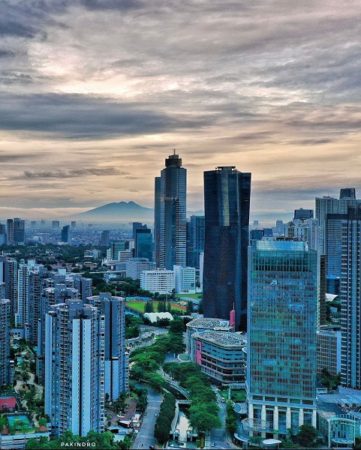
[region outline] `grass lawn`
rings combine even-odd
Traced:
[[[142,301],[132,300],[126,302],[126,307],[139,313],[143,313],[145,312],[145,308],[146,302]],[[171,302],[171,309],[176,310],[174,311],[184,312],[186,311],[186,307],[173,302]],[[157,301],[152,301],[154,312],[157,312],[159,302]]]
[[[202,293],[198,293],[194,294],[176,294],[177,297],[181,299],[190,299],[201,300],[203,295]]]

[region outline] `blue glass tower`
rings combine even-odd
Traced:
[[[318,263],[317,252],[308,248],[307,243],[292,241],[257,241],[250,247],[249,264],[249,279],[247,388],[249,408],[249,422],[250,434],[272,435],[287,434],[288,428],[296,433],[300,425],[307,424],[316,425],[316,335],[318,320]]]
[[[250,206],[251,174],[240,172],[233,167],[218,167],[216,170],[204,172],[205,226],[204,267],[203,284],[204,288],[203,305],[205,317],[228,319],[230,312],[234,307],[236,314],[236,329],[246,330],[247,322],[247,251],[249,240],[249,214]]]

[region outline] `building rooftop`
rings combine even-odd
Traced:
[[[257,250],[264,251],[298,251],[302,252],[304,251],[308,251],[308,246],[306,242],[300,241],[286,240],[288,241],[282,240],[263,240],[259,241],[256,241]]]
[[[215,331],[214,331],[205,331],[203,332],[192,334],[192,338],[195,338],[214,343],[221,346],[226,347],[244,347],[246,344],[246,338],[244,334],[240,332]]]
[[[186,326],[190,328],[210,329],[227,330],[228,330],[232,328],[230,325],[228,320],[213,318],[205,318],[201,317],[203,318],[198,318],[188,322]]]

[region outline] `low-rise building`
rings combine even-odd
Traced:
[[[155,270],[146,270],[141,273],[140,281],[140,285],[141,289],[154,293],[163,294],[171,294],[175,288],[175,284],[174,271],[170,270],[157,269]]]
[[[192,354],[192,335],[195,333],[200,333],[204,331],[223,331],[230,332],[234,331],[234,327],[230,323],[228,320],[213,318],[206,318],[200,317],[193,320],[187,323],[186,328],[186,346],[188,354]]]
[[[237,384],[242,384],[245,382],[246,364],[246,339],[244,334],[239,332],[217,331],[202,331],[204,332],[193,333],[192,338],[193,343],[191,357],[192,361],[199,365],[201,371],[215,382],[222,385]]]

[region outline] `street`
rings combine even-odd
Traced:
[[[154,435],[154,429],[157,417],[159,413],[160,407],[162,400],[162,395],[151,388],[147,388],[148,392],[148,403],[146,411],[143,417],[143,421],[132,447],[132,449],[149,449],[150,446],[155,446],[156,442]]]

